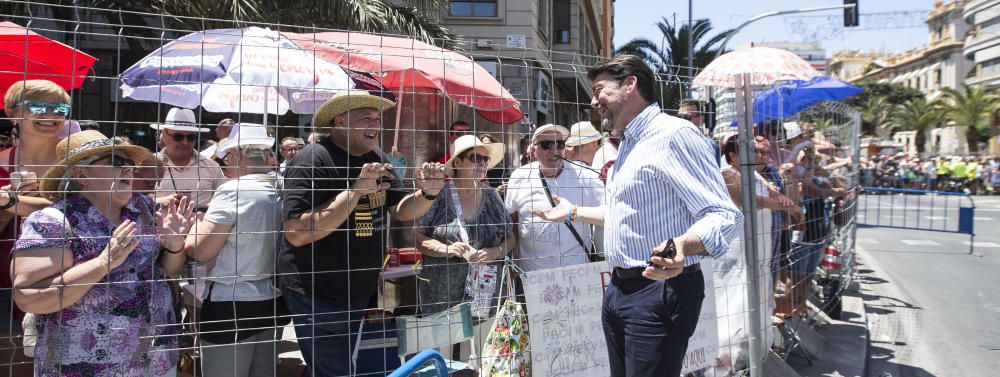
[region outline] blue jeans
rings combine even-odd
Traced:
[[[700,314],[705,289],[702,271],[681,275],[665,281],[654,281],[643,278],[624,279],[614,276],[604,295],[602,319],[609,355],[610,377],[647,377],[680,376],[682,365],[688,345],[689,338],[694,334]]]
[[[308,369],[309,376],[348,376],[352,374],[352,358],[361,320],[363,320],[365,305],[354,308],[337,307],[308,296],[286,291],[283,295],[287,307],[292,314],[297,341]]]

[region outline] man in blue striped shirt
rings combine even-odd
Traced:
[[[602,317],[610,359],[611,377],[679,376],[688,342],[697,325],[705,289],[699,261],[705,254],[717,259],[728,251],[728,245],[741,229],[743,217],[729,197],[713,154],[712,142],[688,121],[661,113],[654,95],[653,73],[642,60],[634,56],[619,56],[595,65],[587,75],[594,82],[592,105],[622,139],[618,159],[609,173],[606,207],[576,207],[564,200],[553,210],[535,213],[546,220],[570,219],[605,226],[604,243],[608,262],[614,267],[613,276],[604,298]]]

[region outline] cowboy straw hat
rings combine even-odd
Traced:
[[[251,145],[265,145],[269,147],[273,147],[275,143],[275,138],[268,136],[265,126],[261,124],[242,123],[238,123],[233,126],[228,137],[215,151],[215,156],[219,158],[224,158],[227,152],[231,149],[242,146]]]
[[[363,108],[373,108],[383,111],[392,108],[396,105],[394,101],[375,95],[370,94],[367,90],[344,90],[336,93],[328,100],[319,107],[314,114],[312,120],[313,127],[320,132],[328,132],[330,123],[335,117],[352,110]]]
[[[587,144],[604,139],[603,135],[598,131],[594,127],[590,121],[582,121],[572,125],[569,133],[569,137],[566,141],[566,145],[573,147]]]
[[[46,171],[43,176],[40,190],[44,192],[55,193],[66,171],[70,166],[88,158],[96,156],[118,155],[131,160],[136,163],[144,161],[151,153],[144,147],[133,145],[116,145],[102,133],[96,130],[89,130],[69,135],[56,145],[55,152],[57,156],[65,157]]]
[[[163,123],[156,123],[150,124],[150,127],[156,130],[170,130],[188,132],[211,132],[208,128],[199,127],[194,113],[191,109],[171,108],[168,112]]]
[[[445,173],[450,177],[455,178],[454,163],[457,157],[466,151],[473,148],[483,148],[487,150],[490,159],[486,167],[487,170],[491,169],[497,165],[503,160],[504,154],[504,144],[500,143],[493,143],[485,144],[479,138],[474,135],[464,135],[455,140],[452,150],[451,158],[445,164]]]
[[[785,133],[785,140],[790,140],[803,134],[800,125],[796,122],[784,122],[783,126]]]

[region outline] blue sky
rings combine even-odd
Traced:
[[[832,56],[835,52],[848,49],[900,51],[920,46],[926,43],[928,36],[926,25],[914,28],[875,30],[849,30],[837,33],[835,28],[821,28],[825,24],[829,24],[826,16],[837,16],[835,25],[842,25],[842,10],[804,14],[800,16],[825,16],[816,18],[793,18],[797,16],[780,16],[762,20],[750,25],[734,37],[729,47],[744,47],[752,42],[771,41],[801,41],[802,37],[794,32],[796,25],[805,26],[815,35],[824,35],[822,43],[828,56]],[[675,11],[678,22],[687,20],[688,0],[616,0],[615,5],[615,46],[621,46],[630,39],[641,36],[659,42],[661,33],[652,25],[663,17],[672,20]],[[709,18],[712,22],[714,31],[732,28],[758,14],[772,11],[843,4],[841,0],[694,0],[693,13],[694,19]],[[902,11],[931,10],[935,0],[860,0],[861,14]]]

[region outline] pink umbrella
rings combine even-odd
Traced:
[[[80,87],[96,59],[89,55],[64,44],[47,38],[12,22],[0,22],[0,91],[6,91],[11,84],[20,80],[41,79],[53,81],[65,89],[69,90]]]
[[[749,72],[752,76],[752,85],[759,86],[768,86],[778,81],[797,80],[807,80],[822,75],[807,62],[795,54],[785,50],[766,47],[750,47],[730,52],[716,58],[695,77],[692,83],[696,86],[711,86],[725,88],[735,87],[736,77],[740,74]]]
[[[348,69],[376,74],[381,73],[381,81],[385,87],[395,89],[434,88],[442,91],[448,98],[476,109],[483,118],[495,123],[508,124],[518,121],[523,117],[519,103],[501,84],[495,77],[471,59],[458,53],[408,38],[391,37],[355,32],[331,32],[303,34],[283,32],[283,34],[303,48],[314,52],[317,57],[334,62]]]

